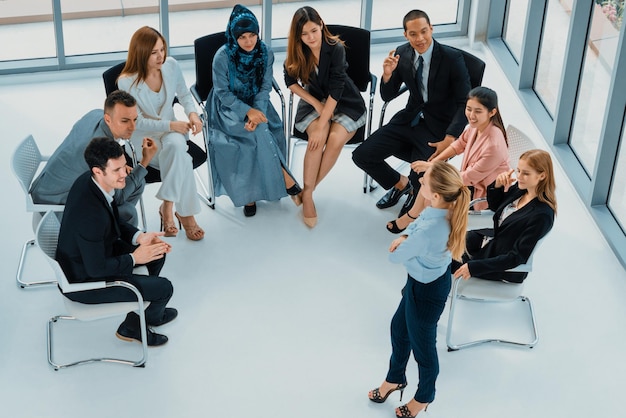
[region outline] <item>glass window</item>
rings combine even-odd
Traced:
[[[291,21],[296,10],[304,6],[309,6],[315,9],[320,15],[323,21],[329,24],[339,24],[351,26],[360,27],[361,4],[361,0],[344,0],[340,2],[333,2],[325,0],[295,1],[287,1],[273,0],[272,9],[272,38],[287,38],[290,27]]]
[[[616,168],[613,175],[611,189],[608,204],[609,209],[620,225],[622,230],[626,232],[626,120],[622,130],[622,134],[620,144],[620,150],[618,153]]]
[[[52,18],[52,2],[48,0],[33,0],[28,2],[24,1],[0,1],[0,39],[2,40],[0,50],[0,61],[56,57],[56,51],[54,29]]]
[[[619,32],[608,15],[603,12],[603,8],[596,3],[592,13],[591,28],[588,40],[580,85],[578,94],[573,126],[570,138],[570,145],[590,178],[595,166],[595,161],[604,118],[614,62],[616,57],[619,36]]]
[[[126,51],[133,33],[139,28],[147,25],[159,30],[159,20],[158,16],[159,6],[158,0],[145,0],[141,3],[141,7],[125,7],[125,3],[118,0],[101,0],[85,2],[78,2],[71,0],[61,0],[61,8],[63,15],[63,25],[65,48],[65,52],[67,56],[109,52]]]
[[[423,0],[419,2],[412,0],[373,0],[372,19],[372,30],[377,30],[395,28],[402,28],[402,22],[405,15],[410,11],[417,8],[427,13],[431,21],[431,25],[450,24],[455,24],[457,20],[458,0]]]
[[[506,5],[505,20],[503,30],[502,37],[508,48],[517,62],[519,63],[521,55],[522,43],[526,18],[528,11],[529,2],[526,0],[509,0]]]
[[[570,24],[570,15],[565,3],[554,0],[548,0],[542,33],[541,44],[534,83],[534,90],[552,117],[555,115],[561,81],[567,41],[568,32]]]
[[[608,206],[613,215],[622,228],[622,231],[626,232],[626,120],[622,129],[622,137],[620,141],[620,150],[617,157],[617,164],[614,172],[613,173],[613,181],[611,185],[611,191],[609,195],[609,201]]]
[[[215,6],[210,2],[195,0],[169,0],[169,22],[170,28],[169,47],[193,45],[195,39],[213,33],[225,31],[233,8],[235,4],[242,3],[252,11],[258,19],[260,24],[262,24],[261,0],[244,2],[232,0],[215,2]]]

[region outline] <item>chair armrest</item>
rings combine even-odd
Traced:
[[[198,91],[197,92],[196,84],[194,84],[190,87],[190,91],[193,97],[198,104],[204,112],[205,110],[204,102],[202,100]]]
[[[476,215],[490,214],[494,213],[490,210],[472,210],[474,209],[468,211],[470,215]],[[470,202],[469,207],[473,207],[476,204],[482,202],[486,202],[488,198],[484,197],[474,199]]]
[[[389,100],[384,102],[381,109],[380,115],[379,128],[383,126],[384,122],[384,119],[387,107],[390,102],[398,97],[408,91],[408,87],[404,84],[395,95]]]
[[[63,291],[64,294],[78,292],[86,291],[90,290],[103,289],[107,287],[107,282],[103,281],[96,282],[92,282],[74,283],[69,283],[69,285],[66,285],[65,291]]]
[[[405,85],[403,85],[398,91],[390,100],[386,101],[386,103],[388,103],[405,93],[407,90],[408,92],[408,87]]]

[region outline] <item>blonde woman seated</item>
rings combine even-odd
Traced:
[[[457,140],[431,161],[416,161],[411,164],[411,168],[418,173],[426,171],[433,161],[445,161],[454,156],[462,153],[461,174],[464,184],[473,189],[473,199],[485,197],[487,186],[493,182],[498,174],[509,169],[508,147],[506,133],[498,107],[497,94],[491,89],[480,86],[469,91],[465,112],[469,124]],[[400,233],[417,217],[428,204],[422,193],[418,192],[414,205],[403,215],[397,219],[389,222],[386,228],[393,233]],[[476,204],[474,209],[478,210],[486,208],[487,204],[482,202]]]
[[[178,218],[179,226],[184,228],[188,239],[199,240],[204,237],[204,232],[197,224],[194,216],[202,210],[197,193],[191,158],[187,152],[186,136],[190,133],[196,134],[201,131],[202,125],[197,113],[193,99],[186,85],[180,68],[176,60],[167,56],[167,48],[165,40],[158,31],[145,25],[135,32],[131,39],[126,64],[118,80],[119,88],[128,92],[136,98],[138,110],[137,128],[131,139],[138,147],[145,136],[155,140],[159,149],[151,164],[160,170],[162,182],[156,196],[163,201],[159,209],[162,229],[166,236],[176,236],[178,232],[173,215]],[[172,104],[177,97],[190,121],[178,121],[175,116]],[[174,203],[177,209],[174,214]]]
[[[515,283],[522,283],[529,273],[523,272],[509,272],[505,271],[527,262],[538,241],[552,229],[557,210],[556,189],[553,166],[550,154],[543,150],[533,149],[523,153],[520,157],[515,176],[513,169],[499,174],[496,179],[487,189],[487,200],[490,209],[494,211],[494,223],[493,228],[468,231],[466,238],[466,252],[460,262],[454,260],[452,264],[453,277],[467,279],[474,277],[487,280],[504,280]]]

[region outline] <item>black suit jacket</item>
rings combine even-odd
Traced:
[[[394,98],[403,84],[408,87],[410,95],[405,108],[394,115],[388,124],[410,124],[421,110],[424,118],[420,123],[425,123],[428,129],[438,138],[442,139],[447,134],[458,137],[466,126],[467,120],[464,113],[468,94],[470,89],[470,78],[462,55],[459,51],[441,44],[433,39],[433,49],[427,84],[428,94],[428,102],[424,103],[416,82],[414,62],[415,51],[408,42],[396,48],[396,55],[400,56],[397,67],[394,71],[389,81],[380,85],[380,92],[383,100],[388,101]]]
[[[111,207],[106,200],[102,192],[92,179],[91,172],[86,172],[77,178],[69,192],[63,215],[57,249],[56,258],[67,277],[70,283],[121,279],[131,277],[133,269],[133,261],[129,253],[133,251],[132,239],[138,229],[127,223],[117,220]]]
[[[498,226],[498,220],[506,206],[526,193],[526,190],[520,190],[515,184],[505,193],[504,188],[495,188],[493,183],[487,190],[488,207],[495,212],[493,217],[494,221],[493,239],[467,262],[472,276],[490,279],[503,279],[514,282],[522,282],[528,273],[512,272],[501,274],[506,270],[527,262],[537,242],[549,232],[553,226],[555,213],[549,205],[535,198],[520,209],[511,214]]]
[[[334,113],[342,113],[357,121],[366,110],[364,101],[358,89],[346,72],[348,65],[346,59],[344,46],[340,43],[332,45],[322,41],[318,70],[318,75],[312,74],[309,81],[308,92],[321,102],[325,100],[330,96],[338,102]],[[296,123],[300,121],[307,115],[314,110],[312,106],[300,99],[295,119]],[[289,75],[284,68],[284,78],[287,87],[299,81]]]

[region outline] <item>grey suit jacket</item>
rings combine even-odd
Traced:
[[[84,158],[84,151],[88,143],[95,137],[106,137],[115,139],[104,119],[102,109],[96,109],[89,112],[76,122],[69,134],[55,151],[47,162],[42,171],[32,184],[30,192],[35,203],[56,204],[65,204],[70,189],[77,178],[82,174],[90,170]],[[133,217],[134,209],[145,184],[146,168],[136,165],[126,180],[126,187],[115,191],[115,198],[120,208],[120,215],[128,221],[136,221]]]

